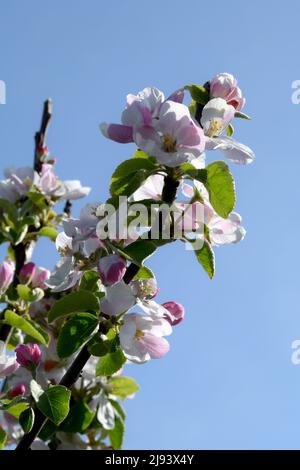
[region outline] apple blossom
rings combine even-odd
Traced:
[[[26,388],[25,384],[21,383],[20,383],[16,385],[10,390],[9,389],[8,395],[10,399],[12,399],[18,396],[23,396],[26,392]]]
[[[225,100],[221,98],[214,98],[207,103],[204,107],[202,113],[201,122],[205,135],[209,137],[214,137],[219,135],[228,125],[232,120],[234,118],[235,110],[233,106],[227,104]]]
[[[15,354],[9,355],[6,354],[5,349],[6,347],[4,342],[0,340],[0,378],[4,378],[12,374],[19,368],[19,364],[16,360],[16,356]]]
[[[36,271],[36,265],[32,262],[28,262],[30,263],[26,263],[21,269],[19,276],[20,281],[23,283],[30,283]]]
[[[113,285],[121,281],[126,271],[126,260],[115,254],[110,254],[100,259],[97,266],[98,272],[102,281],[104,285],[109,286]]]
[[[211,97],[216,98],[222,98],[227,101],[227,103],[231,105],[238,111],[242,109],[245,103],[245,98],[242,97],[241,89],[237,85],[237,81],[234,76],[228,73],[220,73],[211,79],[210,84],[210,93]]]
[[[135,133],[135,141],[138,147],[150,155],[155,156],[160,163],[170,167],[175,167],[200,156],[204,150],[205,146],[205,138],[202,130],[191,118],[188,108],[183,104],[167,101],[161,106],[157,122],[154,127],[147,125],[138,128]]]
[[[125,356],[132,362],[141,363],[145,362],[151,359],[155,359],[163,357],[169,350],[169,342],[163,337],[172,333],[172,328],[170,324],[166,319],[156,317],[154,318],[149,315],[132,313],[124,315],[124,322],[120,330],[120,343]]]
[[[15,350],[16,352],[17,363],[26,368],[31,368],[29,367],[35,366],[40,362],[41,358],[41,350],[39,346],[37,344],[33,343],[30,343],[26,344],[21,344],[17,346]]]
[[[112,124],[102,123],[100,126],[101,131],[105,137],[120,143],[128,143],[134,141],[134,133],[137,128],[145,125],[152,126],[153,121],[158,115],[161,106],[165,98],[163,93],[155,87],[147,87],[136,95],[131,94],[127,95],[127,105],[122,114],[122,124]]]
[[[13,280],[15,269],[12,263],[7,261],[4,261],[4,262],[0,264],[0,295],[4,294],[12,282]]]
[[[163,307],[168,310],[169,313],[165,318],[170,322],[172,326],[174,326],[178,324],[184,319],[185,313],[184,307],[180,304],[176,302],[172,301],[169,301],[162,304]]]
[[[51,273],[50,272],[48,269],[41,267],[36,267],[36,268],[31,280],[32,285],[34,288],[38,287],[44,289],[48,288],[46,287],[48,286],[44,283],[49,279]]]

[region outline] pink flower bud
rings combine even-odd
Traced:
[[[36,269],[35,263],[29,262],[22,267],[19,277],[20,281],[26,283],[31,281],[35,273]]]
[[[178,324],[184,319],[185,313],[184,307],[180,304],[176,302],[172,301],[170,301],[162,304],[163,307],[168,310],[168,311],[170,315],[166,315],[165,317],[171,324],[173,326]]]
[[[26,388],[24,384],[22,383],[15,385],[8,393],[9,398],[12,399],[18,396],[23,396],[26,392]]]
[[[8,288],[13,280],[14,274],[14,267],[11,263],[4,261],[0,266],[0,295],[4,293]]]
[[[49,278],[51,273],[50,272],[50,271],[45,268],[36,268],[35,272],[32,278],[32,285],[34,288],[38,287],[44,289],[48,288],[47,287],[45,283]]]
[[[22,344],[17,346],[15,350],[17,359],[17,362],[22,366],[28,368],[35,366],[40,362],[41,356],[41,351],[38,345],[33,343],[30,343],[26,344]]]
[[[215,76],[210,82],[210,96],[213,98],[223,98],[227,103],[231,105],[237,110],[241,110],[245,103],[245,100],[242,96],[241,90],[237,85],[237,81],[233,75],[226,73],[220,73]]]
[[[126,260],[115,254],[111,254],[102,258],[101,258],[98,264],[98,270],[101,280],[105,286],[109,286],[113,285],[121,281],[125,274],[126,270]]]

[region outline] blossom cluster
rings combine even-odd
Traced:
[[[185,308],[177,301],[159,301],[162,294],[156,276],[145,263],[164,244],[179,241],[182,246],[194,250],[196,259],[211,279],[215,272],[215,247],[237,243],[244,239],[246,232],[235,209],[235,185],[227,163],[223,161],[206,162],[210,151],[220,151],[232,163],[247,164],[254,160],[254,151],[232,137],[234,119],[250,119],[243,111],[246,102],[236,79],[230,74],[221,72],[203,85],[187,85],[168,95],[153,87],[147,87],[136,95],[127,95],[127,102],[119,124],[102,123],[100,127],[104,136],[119,143],[134,143],[137,147],[132,158],[122,162],[113,173],[110,184],[110,198],[105,202],[86,203],[77,217],[71,216],[69,206],[60,213],[53,211],[58,201],[72,201],[88,195],[91,190],[76,180],[61,181],[55,173],[55,159],[51,158],[46,145],[38,149],[38,166],[6,169],[4,180],[0,181],[0,243],[8,246],[7,255],[0,267],[0,359],[0,447],[22,445],[24,435],[32,433],[37,410],[45,416],[45,424],[38,435],[32,435],[31,449],[44,450],[93,450],[122,448],[125,414],[120,401],[134,396],[138,389],[137,382],[123,374],[129,364],[140,364],[164,357],[171,348],[168,338],[185,317]],[[43,235],[54,241],[60,257],[52,271],[31,261],[35,245]],[[86,360],[82,370],[75,370],[73,383],[66,388],[65,376],[81,361],[74,360],[83,353]],[[121,197],[126,199],[126,213],[124,217]],[[145,210],[137,217],[139,203]],[[166,238],[164,229],[166,225],[170,229]],[[158,224],[156,236],[153,221]]]

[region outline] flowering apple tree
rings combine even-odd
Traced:
[[[45,102],[40,131],[35,136],[34,163],[32,167],[6,169],[4,178],[0,183],[0,242],[7,251],[0,268],[0,448],[56,450],[79,449],[90,450],[122,448],[125,419],[122,400],[133,397],[138,390],[136,382],[125,374],[127,363],[142,364],[152,359],[162,358],[169,350],[168,337],[185,316],[184,307],[176,301],[166,301],[160,305],[155,299],[159,289],[154,273],[147,266],[147,259],[166,244],[180,241],[180,247],[194,251],[195,259],[212,279],[215,272],[214,247],[241,241],[245,235],[240,215],[235,212],[235,186],[228,164],[222,160],[206,163],[211,151],[219,151],[232,163],[247,164],[253,161],[254,155],[251,149],[233,138],[235,118],[250,119],[242,112],[245,100],[235,78],[227,73],[221,73],[203,85],[187,85],[166,97],[159,89],[149,87],[135,95],[129,95],[119,124],[104,123],[99,127],[105,137],[119,143],[135,143],[137,148],[132,157],[122,162],[111,175],[109,201],[84,205],[77,219],[71,216],[73,202],[89,194],[90,188],[82,186],[79,181],[61,181],[55,172],[55,161],[44,142],[52,113],[51,101]],[[32,253],[41,236],[55,243],[60,257],[53,271],[32,262]]]

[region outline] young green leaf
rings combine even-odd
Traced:
[[[115,418],[115,425],[113,429],[108,431],[108,434],[111,445],[114,450],[118,450],[122,448],[124,435],[125,430],[123,421],[119,418]]]
[[[96,369],[96,376],[109,376],[120,370],[123,365],[126,361],[126,359],[121,349],[120,348],[116,350],[116,351],[108,353],[100,358],[97,364]]]
[[[139,239],[121,250],[133,261],[137,264],[137,265],[142,266],[145,260],[149,257],[155,252],[157,247],[156,246],[152,241],[144,240]]]
[[[48,320],[50,323],[59,318],[71,314],[88,310],[95,311],[95,312],[99,311],[99,302],[96,296],[91,292],[82,289],[77,292],[70,293],[59,300],[54,304],[48,315]]]
[[[206,167],[207,173],[207,180],[205,185],[209,193],[210,203],[218,214],[223,218],[227,218],[234,208],[235,202],[235,190],[234,181],[227,164],[223,161],[216,161]]]
[[[205,241],[201,249],[199,250],[195,250],[195,253],[198,260],[211,279],[213,278],[215,271],[215,260],[213,251],[210,244],[206,241]]]
[[[247,120],[251,120],[251,117],[247,115],[246,114],[239,111],[236,111],[235,113],[235,117],[238,118],[246,119]]]
[[[33,427],[35,416],[34,412],[32,408],[28,408],[22,412],[19,417],[19,422],[24,432],[25,433],[29,433]]]
[[[19,315],[9,310],[5,310],[5,316],[4,321],[11,326],[12,326],[21,330],[28,335],[29,335],[35,339],[42,344],[47,345],[47,341],[46,341],[44,336],[37,330],[29,320],[27,320]]]
[[[7,435],[6,433],[0,425],[0,450],[2,450],[6,447],[5,446],[7,439]]]
[[[126,397],[135,393],[139,390],[139,387],[135,380],[130,377],[122,376],[115,376],[110,379],[109,383],[109,387],[110,393],[111,393],[121,399],[125,399]]]
[[[190,93],[191,97],[194,101],[203,105],[206,105],[210,98],[208,91],[203,87],[199,85],[194,84],[192,85],[188,85],[184,88],[187,89]]]
[[[66,419],[60,426],[60,430],[66,432],[75,433],[79,432],[80,433],[84,432],[90,425],[93,419],[95,414],[81,398],[71,409],[69,414]]]
[[[96,329],[99,323],[98,318],[94,315],[87,313],[80,313],[75,315],[66,322],[60,331],[57,342],[57,353],[60,358],[66,358],[70,356],[78,350],[90,337]]]
[[[95,271],[90,270],[85,272],[81,280],[80,287],[81,290],[91,291],[93,292],[98,290],[99,278],[99,274]]]
[[[52,241],[54,242],[56,240],[58,233],[58,231],[53,227],[52,227],[46,226],[48,227],[44,227],[39,230],[39,236],[43,237],[47,237],[48,238]]]
[[[51,387],[40,396],[37,406],[41,412],[55,424],[58,425],[62,423],[67,416],[69,412],[69,405],[71,393],[66,387],[60,385],[56,385]]]
[[[147,158],[134,158],[125,161],[120,164],[116,169],[111,178],[110,188],[110,192],[112,196],[121,196],[119,195],[129,196],[140,187],[141,184],[146,180],[153,170],[155,170],[156,166],[155,162],[154,162]]]

